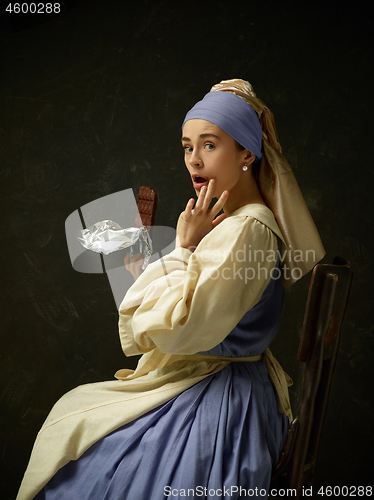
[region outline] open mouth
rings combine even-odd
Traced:
[[[192,175],[193,185],[194,189],[201,189],[204,185],[207,186],[209,182],[209,179],[205,178],[205,177],[194,174]]]

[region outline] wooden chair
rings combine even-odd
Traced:
[[[336,256],[332,265],[319,264],[314,267],[311,280],[304,319],[302,334],[297,357],[298,361],[305,363],[301,401],[297,416],[292,422],[279,460],[273,472],[270,489],[295,489],[298,495],[292,498],[302,498],[302,488],[310,488],[313,484],[320,439],[324,422],[334,368],[338,354],[340,331],[348,300],[352,277],[351,263]]]

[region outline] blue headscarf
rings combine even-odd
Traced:
[[[260,160],[262,156],[261,150],[262,146],[262,129],[257,114],[245,100],[238,96],[232,93],[223,91],[211,91],[187,113],[182,126],[189,120],[194,119],[202,119],[210,122],[216,125],[229,135],[242,146],[249,151],[256,155],[256,160]]]

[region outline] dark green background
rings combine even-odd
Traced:
[[[337,254],[352,260],[355,274],[321,447],[316,485],[372,485],[373,413],[373,236],[373,129],[372,124],[373,54],[371,10],[362,3],[290,1],[198,2],[80,0],[62,15],[24,30],[19,20],[3,18],[1,48],[0,122],[1,258],[1,337],[0,344],[1,498],[14,499],[37,432],[54,402],[64,393],[80,384],[112,379],[116,369],[135,365],[121,353],[117,330],[117,312],[106,275],[77,274],[70,264],[64,229],[65,218],[83,204],[119,190],[149,185],[160,195],[156,225],[174,226],[188,199],[194,194],[180,148],[180,125],[187,110],[221,79],[242,78],[251,82],[260,98],[273,110],[284,154],[293,168],[327,250],[326,263]],[[299,402],[302,372],[296,356],[310,274],[287,291],[281,329],[271,348],[295,382],[290,394],[295,410]]]

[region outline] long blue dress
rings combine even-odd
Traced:
[[[210,500],[226,498],[234,499],[250,496],[266,498],[269,486],[272,467],[277,462],[288,428],[288,418],[277,409],[277,396],[266,367],[262,361],[250,362],[234,362],[186,390],[165,404],[129,423],[95,443],[77,461],[72,461],[59,470],[34,500],[160,500],[166,498],[180,499],[188,497],[206,498]],[[260,354],[268,347],[278,330],[283,300],[284,289],[281,279],[271,279],[260,300],[240,321],[224,340],[205,354],[228,356],[251,356]]]

